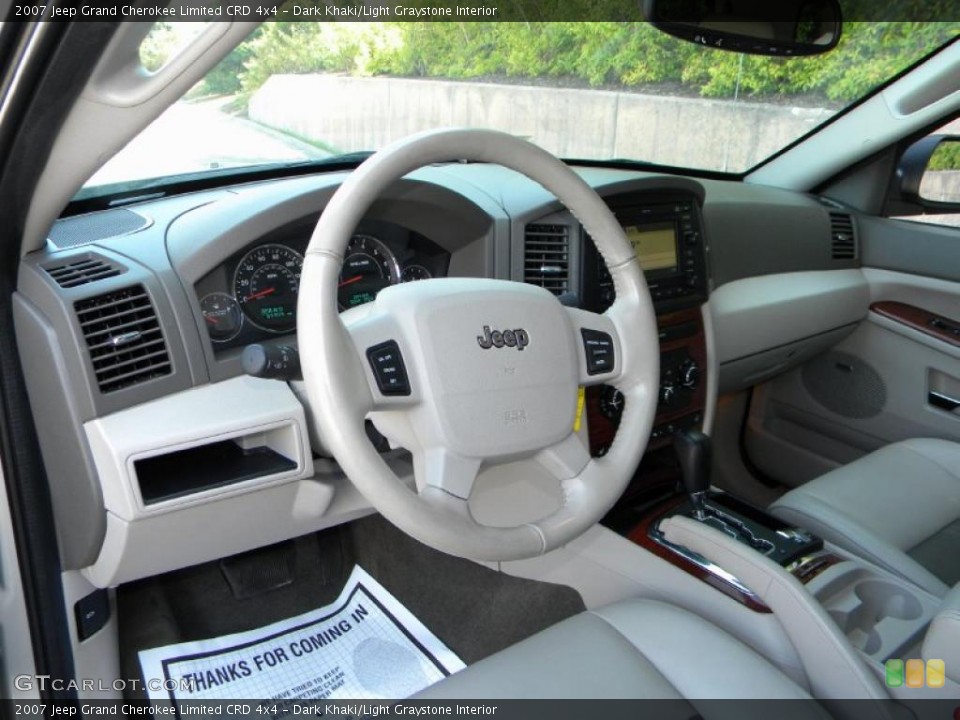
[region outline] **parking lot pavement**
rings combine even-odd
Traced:
[[[88,186],[220,168],[245,166],[269,162],[285,162],[328,158],[332,153],[244,118],[232,115],[223,110],[231,98],[219,98],[200,102],[178,102],[164,113],[129,144],[88,181]]]

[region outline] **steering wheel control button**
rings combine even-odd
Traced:
[[[405,396],[410,395],[411,391],[403,360],[397,343],[391,340],[369,348],[366,353],[379,389],[384,396]]]
[[[590,376],[610,372],[614,369],[614,348],[612,339],[609,334],[599,331],[587,329],[581,329],[586,358],[587,372]]]

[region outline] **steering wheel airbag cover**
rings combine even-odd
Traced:
[[[487,560],[507,560],[535,556],[566,542],[596,523],[623,492],[644,450],[655,412],[659,356],[655,317],[643,274],[619,224],[601,199],[572,170],[544,150],[511,135],[490,131],[453,129],[417,135],[389,146],[366,161],[346,180],[325,209],[307,249],[301,282],[298,315],[300,354],[312,412],[322,436],[348,477],[385,517],[422,542],[452,554]],[[613,277],[617,300],[603,317],[572,310],[566,326],[565,310],[543,290],[495,281],[476,281],[475,292],[501,292],[469,299],[470,306],[455,310],[457,292],[469,293],[467,281],[413,283],[423,289],[389,288],[349,331],[336,308],[336,286],[346,242],[372,203],[391,183],[423,165],[463,159],[500,164],[524,174],[557,195],[594,240]],[[407,412],[410,426],[423,425],[424,407],[449,422],[446,438],[435,434],[414,454],[420,464],[434,462],[454,474],[483,458],[526,453],[559,440],[544,466],[555,466],[563,487],[564,505],[552,517],[508,529],[477,525],[456,499],[456,493],[418,482],[419,494],[402,485],[369,443],[362,422],[378,402],[357,338],[363,336],[363,322],[372,327],[390,327],[408,364],[414,386]],[[577,460],[569,441],[577,378],[584,384],[583,351],[575,323],[601,322],[617,340],[616,371],[609,380],[625,393],[627,402],[616,440],[604,458]],[[490,417],[502,412],[504,397],[512,391],[523,411],[536,408],[536,428],[512,434],[508,415],[500,431],[469,429],[471,413],[457,409],[456,396],[463,396],[465,409],[488,401]],[[528,344],[521,350],[514,345],[485,349],[485,324],[492,331],[525,330]],[[449,290],[449,301],[433,303],[422,295]],[[549,359],[538,391],[533,367]],[[451,356],[431,367],[443,354],[445,344]],[[407,299],[417,307],[404,314]],[[389,406],[376,408],[384,414],[393,412]],[[480,356],[487,365],[471,365]],[[485,383],[492,393],[484,402]]]

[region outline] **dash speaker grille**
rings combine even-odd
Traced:
[[[806,390],[815,401],[832,412],[850,419],[866,419],[880,414],[885,406],[887,394],[883,380],[873,367],[858,357],[838,351],[829,351],[805,364],[801,372],[802,382]]]
[[[115,209],[62,219],[56,222],[51,229],[49,236],[50,241],[60,249],[77,247],[108,238],[131,234],[144,229],[151,224],[151,220],[137,213],[127,209]]]

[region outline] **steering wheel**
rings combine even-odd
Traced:
[[[323,439],[345,473],[376,510],[410,536],[449,554],[480,560],[513,560],[536,556],[569,542],[601,519],[624,491],[645,449],[655,413],[659,375],[658,336],[652,302],[639,263],[618,222],[598,195],[566,165],[539,147],[508,134],[486,130],[456,129],[422,133],[392,144],[369,158],[341,185],[324,210],[306,250],[298,302],[298,343],[311,413]],[[446,278],[389,286],[371,303],[339,314],[336,287],[348,239],[372,203],[386,187],[421,166],[455,159],[504,165],[541,184],[563,203],[593,239],[613,278],[617,300],[603,315],[563,306],[549,291],[527,284],[492,279]],[[481,468],[522,459],[537,460],[562,486],[562,503],[556,511],[538,521],[505,528],[482,525],[473,518],[468,503]],[[613,384],[627,400],[617,436],[605,457],[593,459],[574,427],[580,385]],[[385,436],[412,452],[416,490],[399,479],[368,440],[363,422],[369,417]]]

